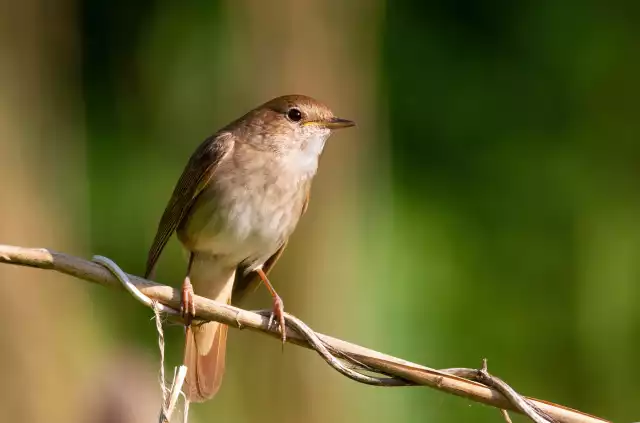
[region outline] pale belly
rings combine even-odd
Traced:
[[[224,264],[234,268],[241,264],[252,270],[260,266],[283,245],[295,228],[299,220],[306,195],[306,183],[289,179],[279,184],[263,184],[259,186],[242,183],[238,184],[236,180],[224,180],[213,183],[201,193],[189,216],[178,229],[178,237],[188,250],[202,254],[211,255]]]

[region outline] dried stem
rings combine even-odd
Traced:
[[[428,386],[438,390],[502,409],[524,413],[534,418],[509,397],[509,393],[515,394],[515,398],[523,399],[543,421],[570,423],[602,423],[608,421],[567,407],[537,399],[523,397],[518,394],[504,382],[488,374],[485,367],[480,370],[462,369],[436,370],[334,338],[311,331],[312,339],[316,338],[336,356],[345,360],[355,367],[377,372],[411,384]],[[109,287],[122,289],[121,283],[108,269],[97,263],[45,249],[35,249],[4,245],[0,245],[0,262],[38,268],[55,270],[81,279]],[[281,339],[277,330],[268,328],[268,317],[256,313],[213,301],[196,295],[194,301],[198,319],[218,321],[232,327],[257,331]],[[180,292],[168,286],[158,284],[133,275],[128,275],[130,280],[144,295],[173,309],[180,309]],[[299,333],[290,328],[287,331],[287,342],[316,350],[307,339],[309,334]],[[301,322],[289,315],[286,323]],[[303,329],[308,327],[302,324]]]

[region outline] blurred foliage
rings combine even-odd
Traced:
[[[221,1],[194,2],[85,0],[77,4],[79,60],[86,138],[90,252],[110,256],[128,271],[141,274],[156,222],[189,155],[202,139],[261,101],[273,86],[290,92],[306,86],[318,98],[330,81],[345,81],[336,110],[359,121],[353,150],[329,142],[320,174],[348,175],[336,155],[357,154],[355,186],[365,200],[348,205],[350,176],[335,184],[326,176],[303,224],[307,231],[327,214],[335,229],[328,247],[316,233],[310,242],[294,239],[277,275],[288,309],[320,330],[434,367],[477,366],[487,356],[490,370],[524,393],[618,421],[637,420],[640,372],[634,361],[640,346],[640,196],[636,185],[640,175],[640,126],[637,103],[640,93],[640,9],[637,2],[455,0],[437,1],[275,2],[273,14],[250,12],[253,6]],[[423,388],[375,389],[356,385],[334,374],[314,355],[287,347],[283,356],[272,341],[232,332],[227,375],[221,394],[208,405],[192,407],[194,418],[275,421],[499,421],[498,411]],[[111,344],[138,345],[155,358],[156,344],[149,312],[119,292],[87,287],[96,304],[95,321]],[[304,278],[301,251],[311,247],[348,256],[354,253],[338,241],[342,228],[355,228],[344,242],[354,242],[359,253],[349,274],[339,269],[319,287],[286,282]],[[319,53],[306,45],[306,37],[325,38],[335,55],[328,65],[340,77],[299,75],[289,69],[313,69]],[[174,240],[163,255],[157,280],[180,283],[185,260]],[[310,36],[294,25],[270,20],[279,13],[284,21],[319,22]],[[169,363],[179,361],[180,332],[174,328]],[[373,80],[366,95],[348,85],[363,80]],[[250,306],[263,307],[270,303],[262,292]],[[337,222],[351,205],[356,215]],[[317,259],[314,269],[333,268]],[[344,190],[344,198],[322,193]],[[317,315],[299,305],[311,304]]]
[[[411,275],[423,274],[427,283],[406,289],[413,306],[429,309],[426,326],[443,335],[436,349],[442,366],[475,362],[480,355],[490,358],[490,369],[512,381],[520,390],[620,421],[637,418],[638,374],[632,359],[639,347],[640,317],[636,304],[639,297],[640,205],[637,191],[640,123],[635,117],[639,90],[638,4],[616,2],[617,7],[591,2],[404,2],[389,5],[385,44],[385,85],[389,100],[394,187],[397,193],[397,226],[401,235],[397,245]],[[430,344],[431,335],[415,341]],[[423,360],[434,364],[434,355]]]

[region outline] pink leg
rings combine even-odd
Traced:
[[[189,326],[192,320],[195,316],[195,306],[193,300],[194,294],[193,287],[190,281],[189,275],[190,271],[193,261],[194,256],[195,255],[191,254],[189,260],[187,272],[187,275],[184,280],[182,285],[181,296],[181,303],[180,310],[186,326]]]
[[[269,292],[272,296],[274,301],[273,311],[270,318],[269,323],[269,327],[270,327],[275,317],[278,321],[281,331],[283,345],[286,340],[286,328],[284,316],[284,306],[282,300],[273,287],[264,271],[261,269],[257,269],[256,271],[265,285]]]

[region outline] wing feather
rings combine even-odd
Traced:
[[[171,236],[187,213],[200,192],[210,181],[218,165],[230,150],[232,145],[231,134],[227,132],[223,132],[214,135],[206,139],[196,150],[191,157],[174,189],[173,193],[160,221],[153,243],[149,251],[146,267],[145,279],[151,275],[164,248]]]

